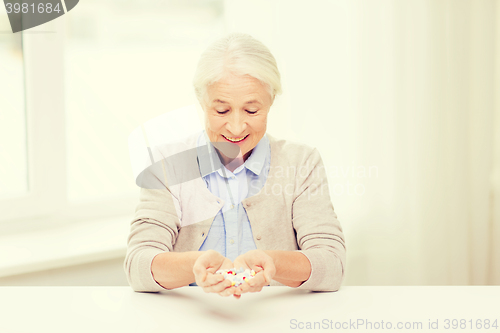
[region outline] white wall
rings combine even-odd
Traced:
[[[128,284],[123,267],[124,257],[116,259],[101,261],[92,263],[42,271],[40,272],[25,274],[0,278],[0,286],[128,286]]]
[[[329,172],[329,184],[333,203],[346,235],[348,262],[346,285],[467,284],[500,283],[487,274],[493,268],[499,269],[490,245],[500,240],[488,237],[499,220],[493,220],[490,196],[493,152],[500,148],[493,146],[494,102],[499,90],[494,88],[495,20],[499,21],[496,1],[377,0],[327,1],[226,1],[228,30],[247,32],[262,40],[276,56],[283,77],[284,93],[270,114],[268,131],[282,137],[291,138],[318,147]]]

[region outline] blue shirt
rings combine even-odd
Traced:
[[[220,159],[201,158],[200,151],[198,151],[198,161],[201,175],[211,193],[225,201],[224,205],[215,217],[207,236],[199,250],[203,251],[211,249],[215,250],[232,261],[241,254],[256,248],[252,233],[251,226],[246,212],[241,202],[245,198],[255,195],[261,190],[265,183],[269,172],[270,162],[270,144],[265,134],[243,164],[231,172],[221,163]],[[205,130],[198,137],[198,146],[206,145],[208,141]],[[215,167],[210,167],[209,163],[214,163]],[[215,149],[210,143],[209,149]]]

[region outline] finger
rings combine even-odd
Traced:
[[[207,276],[207,272],[206,268],[199,264],[195,264],[193,267],[193,272],[195,276],[197,283],[197,284],[202,283],[204,282]]]
[[[265,271],[260,271],[262,272],[257,273],[253,278],[248,281],[250,285],[264,284],[266,282]]]
[[[232,262],[228,262],[230,263],[225,263],[222,265],[221,266],[219,269],[220,270],[224,270],[233,269],[235,268]]]
[[[255,288],[251,291],[253,293],[262,291],[263,285],[261,285]]]
[[[227,280],[225,280],[221,282],[211,286],[204,288],[208,291],[206,292],[219,293],[225,290],[226,289],[231,287],[231,281]]]
[[[199,277],[200,276],[195,275],[195,277],[199,286],[207,287],[215,284],[223,280],[223,277],[219,274],[215,274],[205,271],[205,277],[202,281]]]
[[[224,276],[221,274],[215,274],[209,273],[206,280],[209,285],[214,285],[220,283],[220,282],[224,281]]]
[[[263,262],[262,266],[265,276],[266,282],[269,284],[276,273],[276,268],[274,264],[274,262],[271,257],[267,257]]]
[[[259,274],[262,274],[265,281],[266,281],[266,285],[270,284],[271,280],[272,280],[276,273],[276,269],[275,268],[274,263],[270,264],[263,268],[261,267],[257,268],[253,268],[256,273],[255,277],[256,276]]]
[[[232,286],[228,288],[227,288],[220,292],[219,291],[219,295],[226,297],[230,296],[234,294],[236,290],[236,287]]]
[[[274,277],[276,273],[276,270],[274,266],[270,269],[266,270],[265,268],[264,273],[264,274],[266,282],[266,285],[269,285]]]
[[[237,287],[236,286],[234,293],[236,296],[241,296],[242,292],[241,289],[241,285]]]
[[[252,287],[251,287],[248,292],[251,293],[260,292],[262,290],[263,286],[264,285],[256,285]]]
[[[209,287],[215,285],[224,281],[224,277],[220,274],[216,274],[208,273],[206,275],[206,279],[200,284],[197,285],[204,287]]]
[[[243,283],[241,290],[242,288],[242,292],[256,292],[261,290],[262,288],[266,283],[263,273],[257,273],[254,278],[250,279],[247,281],[245,281],[246,285],[246,287]]]
[[[219,269],[227,269],[234,268],[233,262],[227,258],[223,258],[225,259],[223,260],[221,266],[220,265]]]
[[[245,281],[244,283],[239,286],[239,292],[240,296],[241,294],[246,293],[250,291],[251,287],[249,284],[249,281]]]

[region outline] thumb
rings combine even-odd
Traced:
[[[263,271],[266,281],[266,283],[270,283],[276,272],[276,269],[273,261],[266,261],[263,266]]]
[[[231,269],[235,267],[231,261],[231,260],[227,258],[222,262],[222,266],[221,264],[220,269]]]
[[[243,260],[242,262],[240,259],[236,258],[233,263],[233,267],[236,269],[238,269],[242,267],[245,269],[248,268],[246,264],[245,264]]]
[[[193,272],[195,276],[195,279],[200,281],[201,282],[205,282],[207,275],[207,270],[202,265],[198,264],[196,264],[193,268]]]
[[[272,277],[270,273],[265,271],[264,270],[264,274],[266,281],[267,284],[270,284],[272,280]]]

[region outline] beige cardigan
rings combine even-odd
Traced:
[[[271,157],[269,174],[264,186],[258,194],[242,201],[250,222],[255,243],[259,250],[277,250],[300,251],[310,260],[312,270],[310,278],[297,288],[318,291],[335,291],[339,289],[345,275],[346,253],[345,242],[342,230],[330,198],[325,170],[319,152],[315,149],[305,145],[276,139],[267,133],[271,149]],[[207,235],[214,217],[225,203],[209,191],[201,177],[173,186],[166,188],[165,173],[158,169],[151,171],[151,175],[160,186],[155,189],[141,188],[139,201],[131,225],[124,267],[128,281],[134,291],[145,292],[155,292],[166,290],[154,280],[151,271],[151,264],[154,256],[165,251],[198,251]],[[182,146],[176,145],[175,150],[181,151],[196,147],[196,136],[191,136]],[[164,146],[158,148],[154,153],[156,161],[167,153],[168,147]],[[273,280],[270,285],[283,285]],[[191,163],[197,163],[194,154]],[[182,168],[173,172],[183,172]]]

